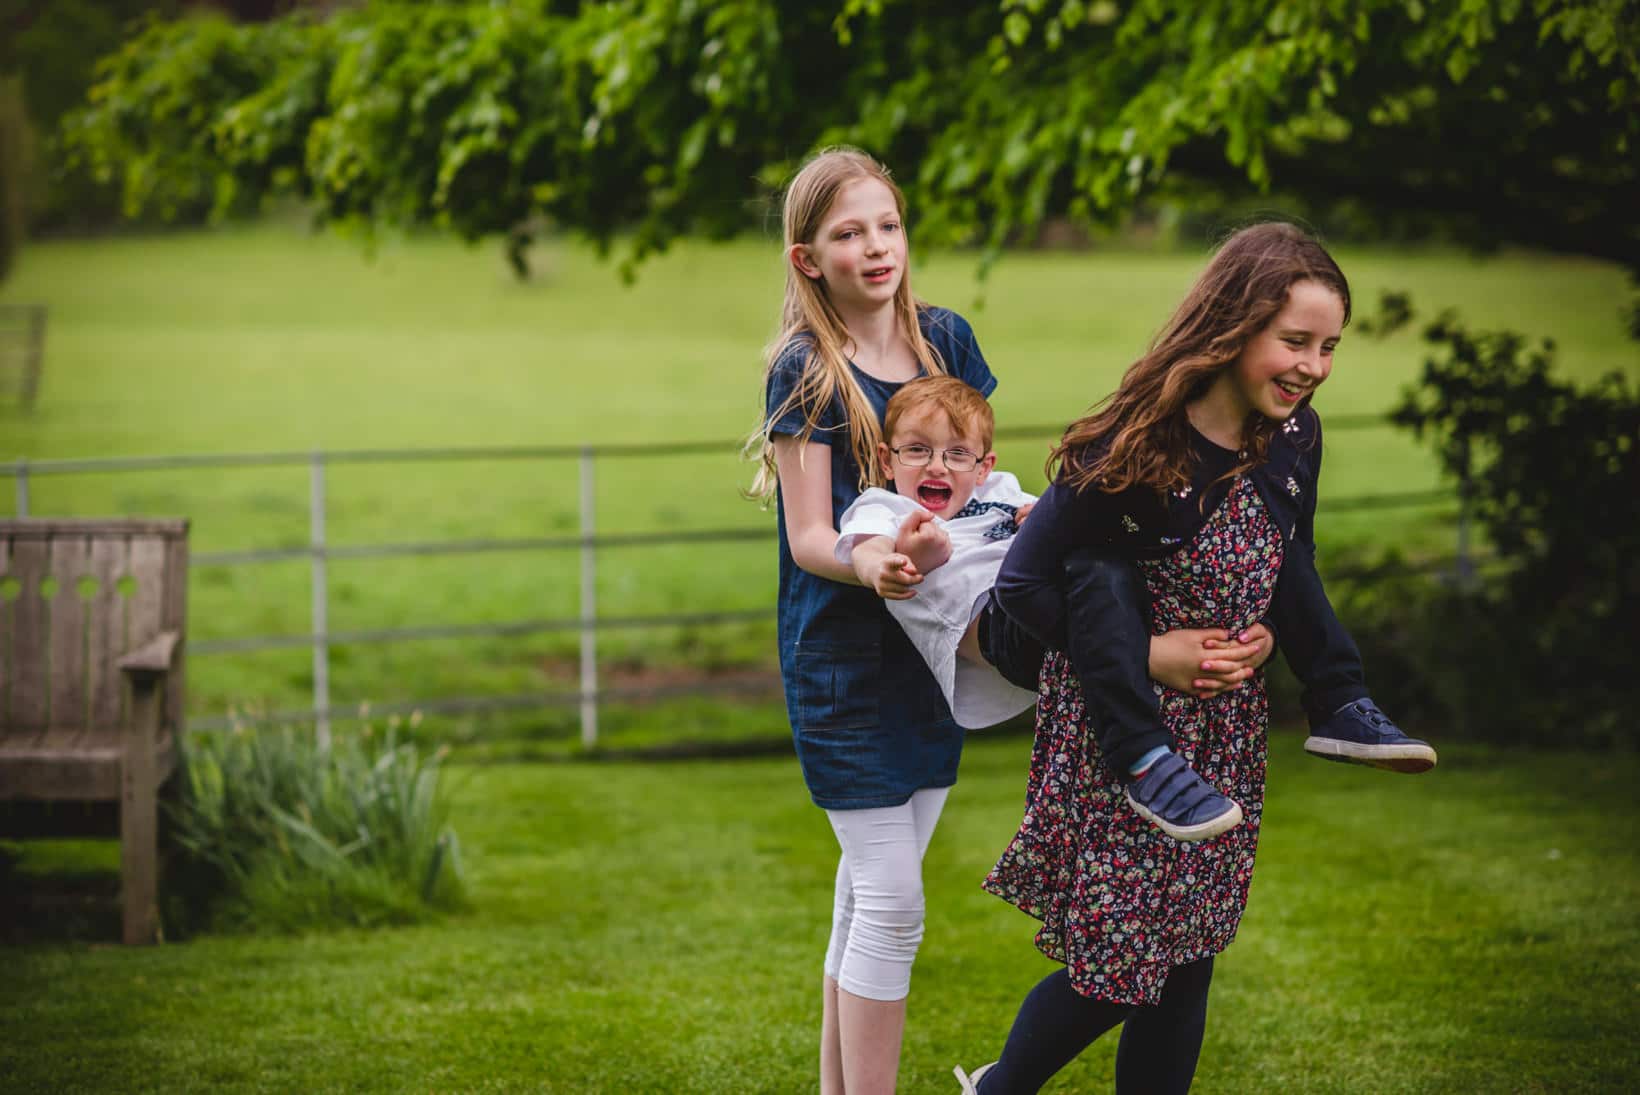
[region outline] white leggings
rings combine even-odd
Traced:
[[[912,964],[923,934],[925,905],[920,865],[948,795],[949,787],[916,790],[909,801],[896,807],[826,811],[842,850],[836,880],[834,918],[824,966],[825,972],[850,994],[878,1001],[895,1001],[908,997]]]

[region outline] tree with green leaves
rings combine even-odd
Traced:
[[[29,169],[31,133],[24,108],[20,81],[0,78],[0,281],[4,281],[10,272],[21,244],[25,225],[26,186]]]
[[[546,219],[638,261],[682,235],[733,235],[770,214],[770,197],[811,150],[828,143],[859,143],[899,170],[920,242],[981,244],[988,256],[1056,216],[1089,227],[1116,223],[1147,201],[1210,209],[1259,195],[1359,231],[1438,232],[1474,246],[1517,244],[1604,258],[1640,276],[1640,8],[1630,0],[1202,0],[991,0],[974,6],[934,0],[606,0],[523,0],[428,4],[379,1],[243,26],[212,15],[150,24],[102,63],[87,106],[67,121],[63,138],[88,167],[120,188],[128,215],[250,211],[277,194],[303,197],[324,221],[369,226],[439,226],[472,239],[503,237],[518,257],[530,225]],[[1437,436],[1451,472],[1471,480],[1478,512],[1514,577],[1500,600],[1459,598],[1486,620],[1524,617],[1546,573],[1578,577],[1562,590],[1571,609],[1543,625],[1575,655],[1562,664],[1622,678],[1567,637],[1603,642],[1634,615],[1634,553],[1604,552],[1605,566],[1578,572],[1583,537],[1633,543],[1633,507],[1559,506],[1566,499],[1632,499],[1635,393],[1617,380],[1589,393],[1550,385],[1535,359],[1518,368],[1518,335],[1493,344],[1451,339],[1453,367],[1429,372],[1401,420]],[[1614,740],[1626,714],[1614,689],[1595,695],[1588,740]],[[1553,734],[1573,715],[1554,690],[1537,689],[1545,703],[1510,702]],[[1565,432],[1595,419],[1617,440],[1572,447]],[[1433,603],[1426,588],[1394,605],[1401,628],[1410,604]],[[1461,664],[1449,644],[1425,660],[1426,668]]]
[[[1439,222],[1471,244],[1518,243],[1602,257],[1640,271],[1640,218],[1633,217],[1640,146],[1640,8],[1623,0],[1366,0],[1274,5],[1232,0],[1180,6],[1160,0],[1007,0],[971,6],[930,0],[844,0],[831,6],[788,0],[616,0],[606,3],[517,0],[447,4],[376,3],[240,26],[209,16],[151,25],[103,63],[89,106],[69,122],[68,137],[100,174],[121,182],[128,214],[177,210],[206,197],[220,214],[251,207],[280,192],[309,198],[323,220],[446,227],[472,239],[503,234],[543,216],[605,245],[624,237],[637,259],[683,234],[726,235],[752,225],[767,196],[811,149],[828,142],[858,142],[900,169],[923,241],[1001,243],[1055,215],[1089,225],[1116,221],[1145,198],[1281,193],[1313,209],[1345,207],[1360,224]]]
[[[83,174],[64,171],[65,162],[55,137],[65,116],[84,106],[99,57],[116,50],[132,25],[145,18],[175,18],[183,8],[179,0],[0,0],[0,79],[15,83],[23,104],[23,118],[31,135],[32,154],[27,175],[19,178],[29,226],[36,231],[106,225],[117,219],[118,201],[111,187],[96,185]],[[202,216],[209,206],[193,211]]]

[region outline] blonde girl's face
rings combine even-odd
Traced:
[[[801,274],[820,283],[841,312],[868,311],[891,305],[905,274],[909,254],[903,225],[893,192],[879,179],[864,176],[842,186],[811,242],[792,245],[789,258]]]
[[[1218,382],[1228,385],[1234,402],[1241,411],[1255,411],[1278,422],[1286,419],[1326,380],[1332,370],[1334,350],[1341,337],[1345,306],[1336,291],[1315,281],[1304,280],[1291,285],[1285,305],[1262,331],[1253,336],[1230,368],[1221,373]]]

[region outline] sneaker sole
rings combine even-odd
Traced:
[[[963,1095],[977,1095],[977,1089],[979,1084],[987,1074],[996,1066],[997,1062],[992,1062],[978,1068],[971,1074],[965,1073],[960,1066],[955,1066],[952,1071],[961,1086]]]
[[[1406,774],[1422,773],[1436,767],[1437,759],[1435,750],[1427,745],[1371,745],[1334,739],[1312,736],[1306,739],[1303,747],[1306,752],[1325,760],[1363,765]]]
[[[1229,810],[1215,818],[1192,826],[1180,826],[1167,822],[1138,802],[1129,794],[1127,800],[1136,812],[1168,836],[1182,842],[1197,842],[1211,838],[1240,824],[1243,819],[1243,813],[1239,804],[1232,802]]]

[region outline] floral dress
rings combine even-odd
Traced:
[[[1046,955],[1066,964],[1074,988],[1087,997],[1120,1003],[1155,1004],[1170,969],[1223,951],[1234,937],[1246,903],[1262,816],[1266,765],[1267,698],[1261,673],[1226,694],[1203,700],[1157,685],[1163,720],[1174,736],[1174,748],[1202,777],[1243,806],[1244,822],[1211,840],[1181,844],[1136,815],[1087,730],[1080,683],[1065,656],[1051,651],[1042,669],[1035,739],[1023,819],[1017,833],[982,886],[1043,922],[1035,941]],[[1186,548],[1164,558],[1139,564],[1151,596],[1155,634],[1179,628],[1243,628],[1264,617],[1284,556],[1282,538],[1251,482],[1243,477]]]

